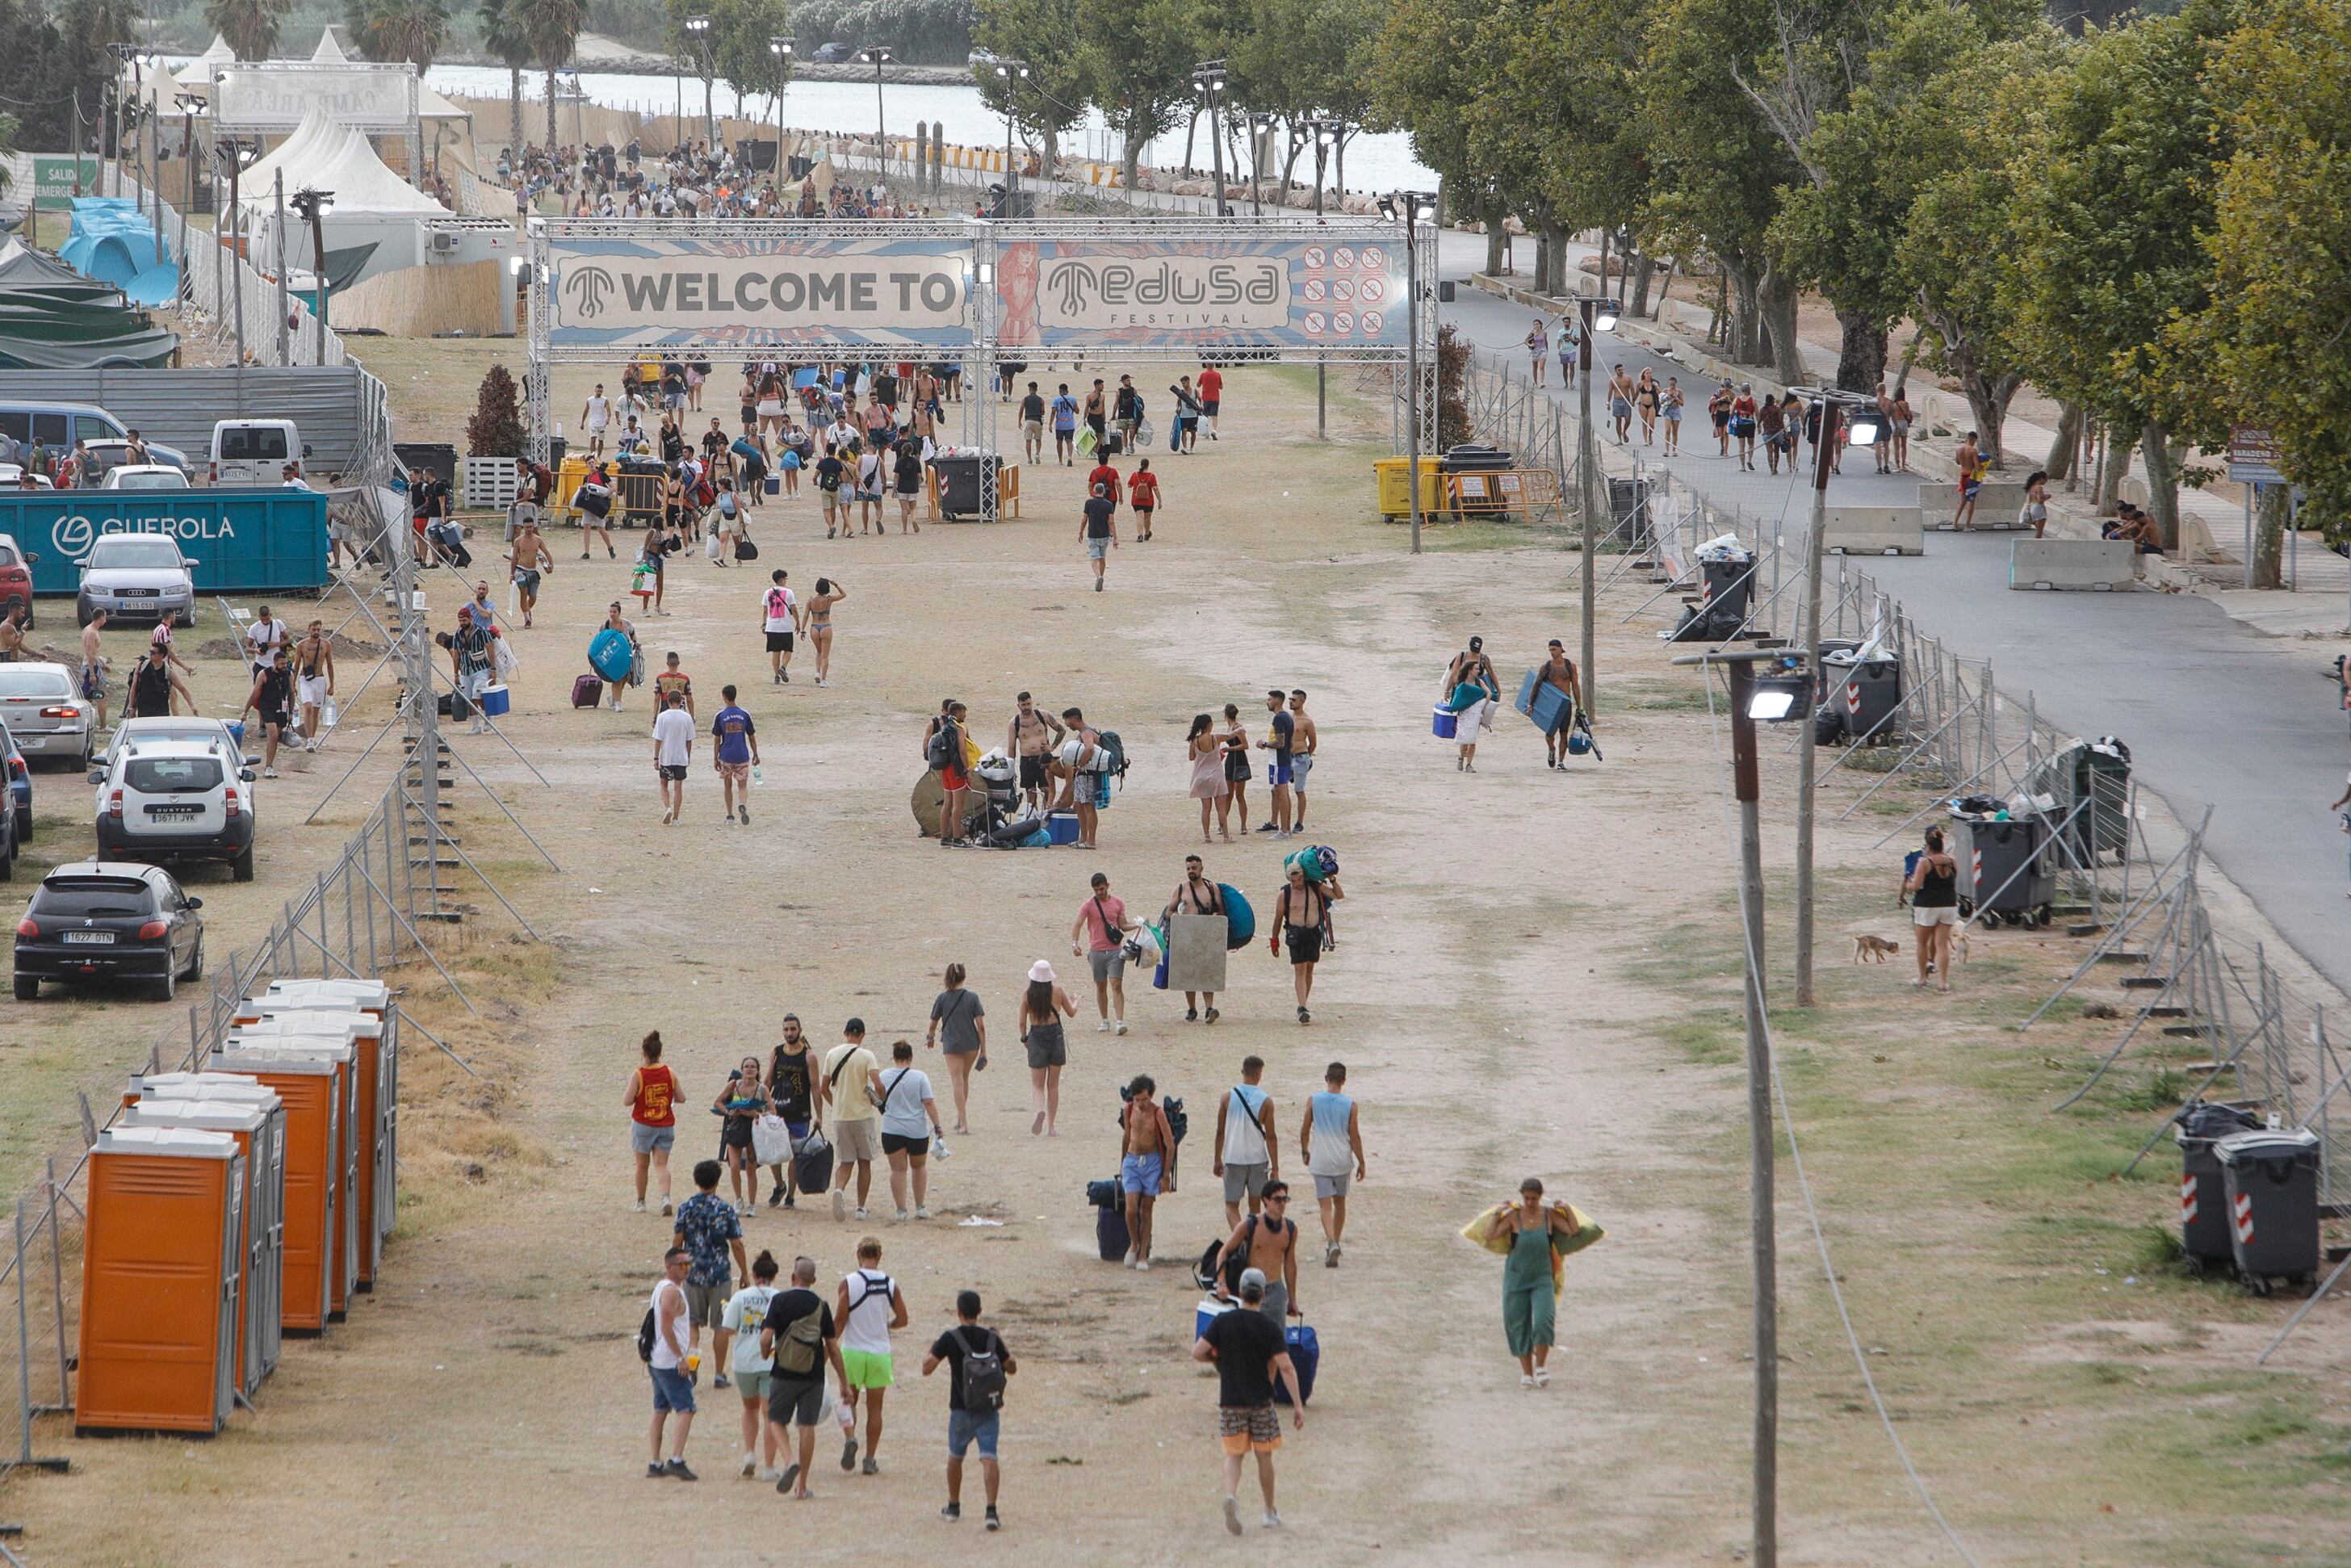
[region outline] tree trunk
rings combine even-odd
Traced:
[[[523,69],[519,67],[510,66],[510,114],[508,154],[511,164],[518,170],[522,162],[523,136]]]
[[[547,90],[547,151],[551,161],[554,157],[557,141],[557,68],[553,64],[546,67]]]
[[[1538,290],[1558,296],[1569,294],[1569,232],[1554,223],[1542,230],[1545,263],[1538,274]]]
[[[1200,118],[1199,110],[1195,109],[1191,113],[1187,121],[1186,144],[1182,161],[1183,172],[1188,177],[1192,174],[1192,156]]]
[[[2084,417],[2084,411],[2081,403],[2069,402],[2061,404],[2061,422],[2043,466],[2048,477],[2052,482],[2070,479],[2073,476]]]
[[[1611,235],[1604,226],[1600,232],[1599,264],[1597,291],[1602,294],[1610,294],[1609,275],[1611,257]]]
[[[1762,324],[1770,335],[1765,354],[1760,353],[1752,362],[1771,365],[1775,378],[1787,385],[1805,382],[1806,372],[1798,349],[1796,334],[1796,293],[1793,284],[1767,267],[1760,293]]]
[[[2178,500],[2178,472],[2166,429],[2160,422],[2149,420],[2145,426],[2139,444],[2147,471],[2147,486],[2149,495],[2148,511],[2157,520],[2161,546],[2167,553],[2176,554],[2180,547]]]
[[[1721,342],[1727,357],[1736,363],[1757,364],[1768,362],[1763,354],[1763,327],[1757,277],[1749,268],[1725,261],[1721,264],[1724,328]]]
[[[1656,263],[1645,252],[1639,252],[1634,264],[1634,281],[1632,296],[1627,308],[1629,316],[1637,319],[1649,316],[1649,296]]]
[[[1486,222],[1485,235],[1487,249],[1485,271],[1489,277],[1500,277],[1504,271],[1508,235],[1499,220],[1489,218]]]
[[[1137,127],[1130,125],[1123,134],[1122,162],[1124,188],[1131,193],[1137,188],[1139,176],[1139,162],[1141,154],[1147,143],[1148,137],[1137,134]]]
[[[2104,460],[2097,487],[2096,510],[2100,517],[2113,517],[2118,510],[2121,485],[2128,474],[2134,445],[2126,440],[2118,442],[2114,430],[2109,426],[2104,433]]]
[[[1836,387],[1852,392],[1873,392],[1885,373],[1887,336],[1885,327],[1876,319],[1864,313],[1839,309],[1836,313],[1843,330],[1835,382]],[[1802,379],[1801,355],[1797,355],[1798,379]]]
[[[2255,510],[2254,587],[2275,590],[2283,587],[2283,565],[2284,537],[2291,511],[2290,490],[2286,486],[2272,485],[2261,488]]]
[[[1058,178],[1059,152],[1059,131],[1049,122],[1040,126],[1041,164],[1040,177],[1048,182]]]

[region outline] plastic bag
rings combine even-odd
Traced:
[[[753,1123],[753,1143],[757,1162],[764,1166],[784,1164],[792,1155],[791,1139],[789,1125],[783,1118],[771,1113],[757,1117]]]

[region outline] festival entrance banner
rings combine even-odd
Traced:
[[[968,309],[971,254],[968,244],[942,238],[830,239],[816,237],[643,240],[557,235],[549,241],[549,344],[557,348],[614,346],[744,348],[840,345],[961,349],[974,340]]]
[[[216,132],[282,134],[293,132],[314,110],[337,124],[371,134],[414,133],[419,124],[418,79],[413,63],[275,62],[215,64],[209,94],[209,112]]]
[[[1191,349],[1274,348],[1332,352],[1402,350],[1406,339],[1405,253],[1400,235],[1366,238],[1140,239],[1133,242],[1009,238],[999,246],[1001,319],[998,346]]]

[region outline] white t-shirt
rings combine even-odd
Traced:
[[[775,1287],[749,1285],[737,1291],[725,1305],[722,1320],[723,1326],[736,1334],[731,1355],[731,1368],[737,1375],[767,1371],[771,1362],[760,1354],[761,1333],[770,1303],[778,1292]]]
[[[248,627],[247,637],[253,655],[253,662],[257,667],[269,664],[271,651],[286,643],[289,635],[289,627],[282,621],[273,619],[266,621],[256,620]]]
[[[794,612],[797,602],[796,597],[788,587],[771,586],[764,597],[764,630],[768,632],[788,632],[795,630]]]
[[[890,1354],[889,1326],[897,1289],[892,1277],[881,1270],[860,1269],[846,1279],[850,1309],[846,1322],[839,1325],[841,1347],[881,1355]]]
[[[917,1069],[901,1069],[894,1066],[883,1070],[882,1082],[888,1099],[881,1118],[881,1132],[904,1137],[926,1137],[930,1131],[929,1118],[924,1108],[924,1102],[934,1098],[934,1090],[926,1073]]]
[[[684,707],[665,708],[655,719],[653,732],[660,765],[670,767],[683,767],[689,765],[691,746],[695,731],[694,720]]]
[[[665,1278],[655,1284],[650,1301],[654,1316],[655,1327],[651,1365],[658,1369],[677,1370],[686,1351],[691,1325],[682,1289]],[[663,1315],[665,1293],[677,1301],[677,1314],[664,1325]]]

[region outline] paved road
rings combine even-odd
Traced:
[[[2325,806],[2345,788],[2346,729],[2319,669],[2337,649],[2314,642],[2306,656],[2231,619],[2216,604],[2187,594],[2023,594],[2006,588],[2009,536],[1930,534],[1925,557],[1872,559],[1865,569],[1900,600],[1921,629],[1969,658],[1991,657],[2003,691],[2030,692],[2051,722],[2081,735],[2117,734],[2131,747],[2139,779],[2188,822],[2214,804],[2209,851],[2297,951],[2339,988],[2351,993],[2351,901],[2346,901],[2346,841]],[[1693,454],[1665,465],[1711,500],[1802,524],[1806,498],[1799,487],[1717,457],[1702,416],[1684,425]],[[1531,313],[1464,285],[1445,319],[1483,349],[1517,351]],[[1878,478],[1847,454],[1847,474],[1833,481],[1832,495],[1859,505],[1907,502],[1913,480]],[[1440,255],[1443,277],[1463,278],[1483,260],[1483,244],[1473,236],[1448,235]],[[1603,362],[1667,375],[1681,369],[1628,342],[1603,340]]]

